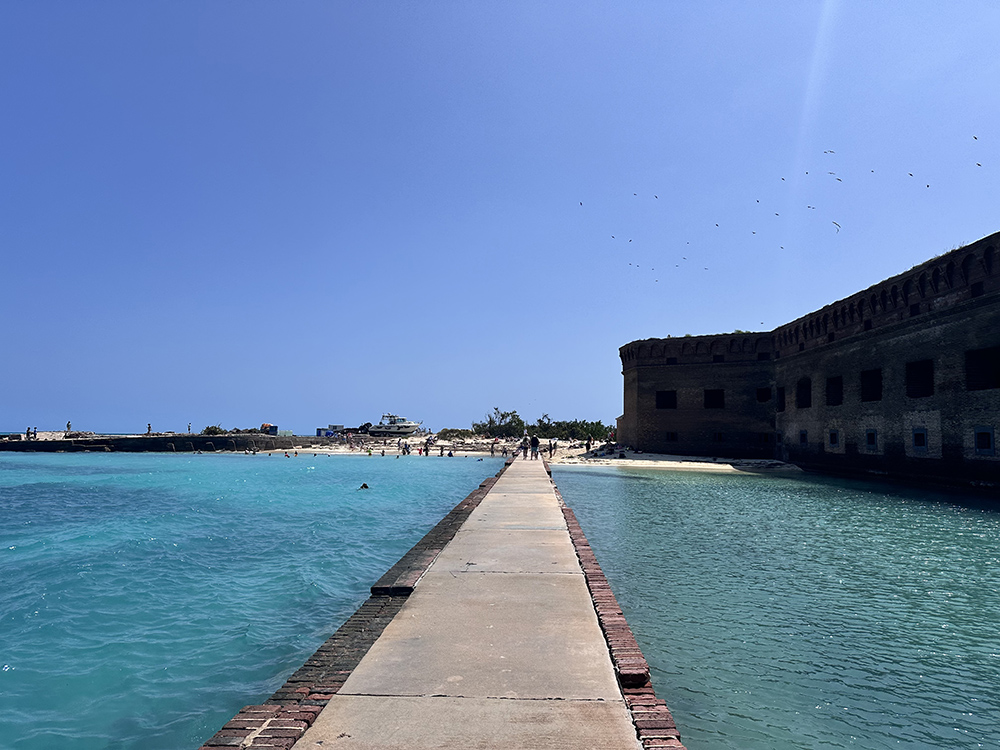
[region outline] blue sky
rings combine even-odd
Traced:
[[[830,1],[770,3],[407,2],[355,3],[313,2],[8,2],[0,5],[0,285],[6,310],[0,388],[0,430],[80,428],[101,431],[249,426],[268,421],[303,433],[331,422],[357,425],[391,411],[440,427],[466,427],[496,405],[524,416],[612,420],[622,412],[619,346],[639,338],[772,328],[947,250],[1000,230],[1000,54],[1000,4]]]

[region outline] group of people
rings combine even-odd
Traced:
[[[523,453],[523,457],[527,460],[529,449],[530,449],[532,460],[538,459],[541,445],[539,438],[535,434],[530,437],[526,434],[522,440],[520,446]],[[549,459],[552,459],[558,446],[558,440],[549,440],[547,449],[549,455]],[[491,447],[491,455],[494,454]],[[503,454],[506,455],[506,449]],[[515,456],[517,451],[515,449]]]

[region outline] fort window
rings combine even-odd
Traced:
[[[718,443],[725,442],[725,434],[721,432],[712,432],[712,441]]]
[[[796,385],[796,408],[803,409],[811,407],[811,380],[808,378],[800,378]]]
[[[886,311],[889,307],[888,296],[887,291],[883,290],[880,296],[880,303],[882,311]]]
[[[871,319],[868,319],[864,321],[864,330],[867,331],[872,329],[873,324]]]
[[[961,271],[964,282],[969,283],[971,279],[973,272],[976,260],[975,256],[970,254],[963,259],[961,266]]]
[[[1000,388],[1000,346],[966,351],[965,356],[966,386],[967,390],[983,390]]]
[[[919,315],[920,311],[920,306],[919,302],[914,304],[910,305],[909,312],[910,316],[913,317]]]
[[[756,433],[756,442],[760,444],[769,444],[772,439],[772,434],[768,432]]]
[[[678,442],[678,433],[676,432],[669,431],[664,434],[664,440],[667,442]]]
[[[827,334],[827,342],[833,342],[835,339],[835,332],[831,332]]]
[[[906,363],[906,396],[912,398],[922,398],[932,396],[934,392],[934,364],[932,359],[928,359]]]
[[[974,428],[975,435],[974,438],[976,455],[985,456],[995,456],[995,448],[994,431],[992,427],[986,426],[978,426]]]
[[[724,389],[704,389],[704,408],[721,409],[725,408],[725,404]]]
[[[770,387],[761,387],[756,389],[756,399],[758,403],[765,403],[771,400],[772,395]]]
[[[882,369],[877,369],[865,370],[860,373],[861,401],[866,402],[880,401],[882,398],[883,385],[882,380]]]
[[[984,294],[984,285],[982,281],[980,281],[972,284],[970,288],[970,293],[973,298],[981,296]]]
[[[995,252],[993,246],[986,248],[983,258],[984,267],[987,274],[992,274],[993,270]]]
[[[903,285],[901,294],[904,303],[909,303],[909,298],[913,291],[913,284],[912,280],[906,280]]]
[[[666,360],[666,364],[669,365],[676,365],[678,362],[677,357],[667,357]]]
[[[926,453],[928,445],[928,436],[926,428],[920,427],[913,429],[912,436],[912,446],[915,453]]]
[[[831,430],[829,433],[829,443],[830,447],[835,448],[839,447],[839,430]]]
[[[926,274],[921,274],[918,280],[918,292],[921,298],[925,297],[927,290],[927,279]]]
[[[785,399],[785,387],[777,387],[776,392],[776,411],[781,412],[785,411],[786,406]]]
[[[893,286],[890,291],[890,301],[893,308],[897,307],[900,299],[900,295],[899,290],[897,286]]]
[[[941,280],[941,273],[939,269],[935,268],[932,272],[930,280],[930,285],[932,290],[936,293],[939,289],[940,284]]]
[[[799,352],[804,351],[805,347],[804,343],[799,343],[798,348]]]
[[[677,390],[664,390],[662,391],[656,391],[656,409],[677,409]]]
[[[757,352],[757,361],[763,361],[770,360],[771,356],[770,352]]]
[[[833,376],[826,379],[826,406],[838,406],[843,404],[843,376]]]
[[[866,431],[866,448],[870,451],[875,451],[878,449],[877,430],[871,429]]]
[[[953,262],[949,261],[946,266],[945,273],[945,281],[948,287],[953,287],[954,283],[954,271],[955,267]]]
[[[799,433],[799,441],[800,445],[808,445],[808,432],[805,430],[801,430]]]
[[[713,363],[720,363],[725,361],[725,355],[717,354],[718,355],[713,355]]]

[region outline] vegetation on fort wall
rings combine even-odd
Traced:
[[[235,428],[228,430],[217,424],[207,426],[201,431],[200,435],[210,436],[214,436],[230,434],[262,434],[261,428]]]

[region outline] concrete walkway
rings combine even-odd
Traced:
[[[637,750],[641,747],[616,678],[588,589],[557,499],[542,462],[518,459],[508,468],[420,580],[402,608],[296,745],[294,750],[419,750],[426,748],[570,749]]]

